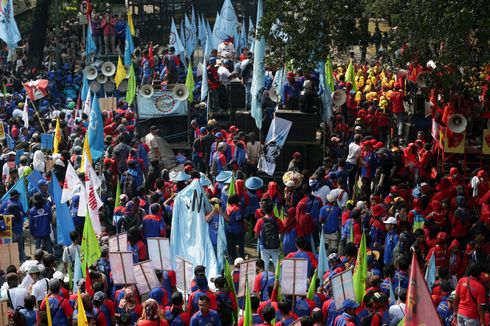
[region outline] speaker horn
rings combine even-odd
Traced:
[[[175,85],[172,92],[175,99],[182,101],[186,100],[187,99],[189,95],[189,91],[186,86],[182,84],[177,84],[179,85]]]
[[[109,81],[104,84],[104,89],[106,93],[112,93],[115,89],[115,83],[114,83],[110,81]]]
[[[115,64],[109,61],[107,62],[105,62],[101,67],[102,74],[103,74],[108,77],[109,77],[115,74],[116,70],[116,68]]]
[[[86,76],[88,80],[94,80],[96,79],[98,74],[97,69],[94,65],[89,65],[84,69],[84,73]]]
[[[331,97],[334,104],[334,105],[339,106],[343,105],[346,101],[346,92],[342,90],[336,90],[336,91],[332,93]]]
[[[96,81],[101,84],[103,84],[107,82],[108,81],[108,77],[101,73],[100,72],[97,76]]]
[[[448,119],[448,123],[447,125],[450,130],[454,133],[462,133],[465,131],[467,124],[467,120],[463,115],[459,114],[452,114]]]
[[[419,73],[416,78],[416,83],[419,88],[425,88],[426,86],[426,80],[427,72],[423,71]]]
[[[94,80],[95,81],[93,81],[89,83],[89,87],[94,93],[98,93],[99,92],[101,88],[101,84]]]
[[[274,87],[271,87],[269,90],[269,97],[272,101],[276,103],[278,102],[278,98],[276,90]]]
[[[149,98],[153,96],[154,92],[154,88],[150,85],[149,84],[145,84],[140,88],[139,93],[141,96]]]
[[[119,85],[118,90],[122,92],[126,92],[128,87],[128,81],[126,80],[122,80],[124,81],[121,81]]]

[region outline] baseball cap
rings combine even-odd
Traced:
[[[394,217],[389,217],[385,222],[384,220],[384,224],[391,224],[396,225],[397,223],[397,219]]]

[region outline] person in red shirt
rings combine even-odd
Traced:
[[[284,233],[284,225],[278,218],[273,215],[273,206],[271,200],[267,199],[263,199],[261,202],[262,209],[265,214],[262,218],[258,219],[254,228],[255,238],[259,240],[260,249],[261,253],[261,257],[264,262],[269,262],[269,259],[272,258],[274,266],[277,266],[280,252],[279,236],[277,235],[278,240],[277,243],[277,248],[264,248],[267,246],[262,230],[263,228],[265,234],[265,228],[264,226],[266,222],[272,222],[276,224],[275,229],[276,227],[277,232],[281,234]],[[271,242],[269,242],[270,247]]]
[[[427,255],[426,259],[427,265],[433,253],[435,255],[435,259],[436,267],[439,268],[439,267],[447,265],[447,243],[446,245],[447,234],[444,232],[440,232],[437,234],[436,241],[436,245],[430,249]]]
[[[190,323],[190,317],[188,312],[183,312],[183,297],[181,292],[176,291],[172,294],[171,299],[171,306],[165,307],[164,315],[165,319],[171,323],[175,322],[175,324],[179,324],[179,321],[183,326],[188,326]]]
[[[43,299],[39,307],[39,311],[46,311],[46,299],[48,299],[50,307],[52,321],[56,324],[66,322],[66,325],[70,325],[72,318],[73,314],[73,310],[70,304],[69,300],[67,300],[63,297],[59,295],[61,285],[58,279],[53,279],[49,281],[49,290],[52,294],[47,297]]]
[[[399,85],[396,85],[394,89],[391,94],[390,99],[392,106],[392,110],[395,116],[397,127],[397,131],[398,137],[402,138],[404,134],[405,118],[405,109],[403,103],[405,97]]]
[[[170,324],[166,320],[160,317],[159,308],[158,303],[152,299],[147,299],[143,304],[143,312],[141,317],[137,321],[136,325],[141,326],[167,326]]]
[[[261,326],[272,325],[272,320],[275,319],[276,315],[276,313],[273,307],[269,306],[263,309],[262,316],[263,317],[264,321],[263,323],[257,325],[257,326]]]
[[[485,287],[480,282],[478,278],[480,276],[482,269],[480,264],[476,262],[471,262],[469,265],[469,276],[459,279],[456,289],[456,294],[454,302],[454,311],[455,319],[458,323],[458,325],[485,325],[484,307],[487,301]]]

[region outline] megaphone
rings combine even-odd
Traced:
[[[109,81],[104,84],[104,89],[106,93],[112,93],[115,89],[115,83],[114,83],[110,81]]]
[[[103,74],[104,73],[99,73],[97,76],[96,81],[101,84],[103,84],[107,82],[108,81],[108,77]]]
[[[153,96],[154,92],[154,88],[150,85],[149,84],[145,84],[140,88],[139,93],[141,96],[149,98],[149,97]]]
[[[103,74],[108,77],[109,77],[115,74],[116,70],[116,68],[115,64],[109,61],[103,64],[101,68],[102,74]]]
[[[427,72],[423,71],[419,73],[416,78],[416,82],[417,86],[421,88],[425,88],[426,86],[426,78]]]
[[[98,74],[97,69],[94,65],[89,65],[84,69],[84,73],[86,76],[88,80],[94,80],[96,79]]]
[[[278,102],[278,98],[276,90],[274,87],[271,87],[269,90],[269,97],[272,101],[276,103]]]
[[[332,93],[331,97],[334,104],[334,105],[339,106],[343,105],[346,101],[346,92],[342,90],[336,90],[336,91]]]
[[[89,83],[89,87],[94,93],[98,93],[99,92],[101,88],[101,84],[94,80],[95,81],[93,81]]]
[[[399,78],[403,78],[407,76],[408,75],[408,71],[404,69],[399,69],[396,74],[396,77]]]
[[[126,80],[122,80],[124,81],[121,81],[118,87],[118,90],[122,92],[126,92],[128,87],[128,81]]]
[[[467,120],[463,115],[459,114],[452,114],[448,119],[447,127],[454,133],[462,133],[465,131],[467,124]]]
[[[178,100],[183,101],[187,99],[189,95],[189,91],[186,86],[182,84],[177,84],[179,85],[175,85],[172,92],[173,92],[173,96]]]

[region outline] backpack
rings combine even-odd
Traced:
[[[22,314],[20,310],[24,308],[22,307],[17,307],[17,309],[13,312],[13,316],[12,317],[15,325],[18,326],[23,326],[27,325],[27,322],[25,317],[24,314]]]
[[[414,231],[418,229],[423,229],[425,220],[422,214],[419,213],[414,209],[410,211],[414,214],[413,231]]]
[[[233,323],[233,312],[232,305],[230,301],[227,296],[226,300],[219,300],[217,306],[217,311],[221,321],[222,325],[225,326],[232,325]]]
[[[128,173],[126,173],[124,182],[122,186],[122,193],[126,194],[128,197],[129,198],[133,198],[135,194],[134,195],[135,183],[135,177],[131,175]]]
[[[266,218],[263,218],[264,222],[261,232],[260,237],[261,242],[265,250],[266,249],[278,249],[280,246],[279,231],[278,227],[277,222],[274,217],[270,219]]]
[[[360,325],[363,326],[369,326],[373,323],[372,322],[373,317],[378,313],[374,312],[370,312],[366,317],[362,318]],[[382,317],[378,315],[380,314],[377,315],[380,317]]]

